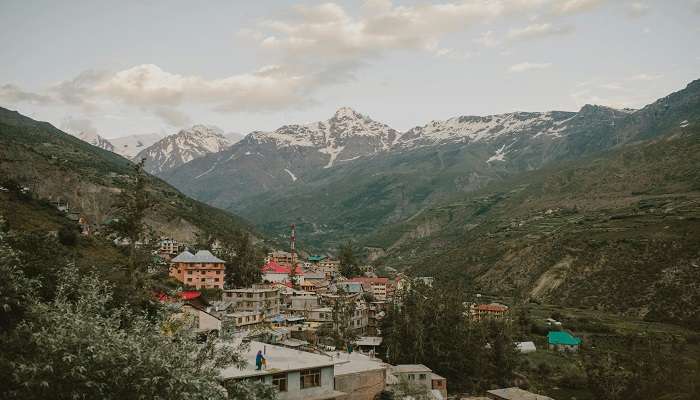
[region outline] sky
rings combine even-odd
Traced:
[[[109,138],[148,133],[170,134],[196,123],[218,126],[227,132],[271,131],[283,125],[329,119],[337,108],[347,106],[400,130],[460,115],[484,115],[517,111],[575,110],[588,103],[619,107],[639,108],[700,78],[700,0],[488,0],[398,1],[380,0],[327,2],[267,0],[245,1],[77,1],[1,0],[0,5],[0,105],[75,133],[86,130]]]

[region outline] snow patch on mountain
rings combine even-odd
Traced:
[[[219,128],[203,125],[195,125],[189,128],[181,130],[177,134],[168,136],[155,143],[142,151],[135,157],[138,159],[145,158],[146,162],[145,167],[148,172],[155,174],[161,173],[174,168],[210,153],[216,153],[224,150],[230,146],[229,142],[223,135],[223,131]]]
[[[105,138],[94,132],[88,131],[75,132],[77,133],[69,132],[70,134],[94,146],[110,151],[114,151],[114,145],[110,141]]]
[[[284,171],[286,171],[290,176],[293,182],[294,182],[298,179],[297,178],[290,170],[285,168]]]
[[[489,163],[496,161],[505,161],[504,158],[505,158],[505,154],[504,150],[506,149],[506,145],[504,144],[497,150],[495,154],[490,157],[486,162]]]

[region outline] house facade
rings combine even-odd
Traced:
[[[186,285],[194,287],[198,289],[207,288],[214,288],[223,289],[224,283],[225,262],[214,256],[211,252],[204,250],[200,250],[195,254],[185,251],[181,253],[171,260],[169,275]]]
[[[263,315],[266,318],[272,318],[280,313],[280,297],[279,290],[275,288],[264,288],[246,288],[225,290],[223,294],[223,300],[233,302],[235,311],[245,311]]]

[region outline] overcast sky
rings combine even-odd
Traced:
[[[245,1],[65,1],[1,0],[0,5],[0,105],[70,130],[93,130],[108,138],[150,132],[169,134],[194,123],[214,124],[231,133],[274,129],[284,124],[328,119],[338,107],[348,106],[401,130],[458,115],[481,115],[514,111],[576,110],[586,103],[638,108],[700,77],[700,0],[633,1],[617,0],[445,0],[441,2],[385,0],[320,2],[267,0]]]

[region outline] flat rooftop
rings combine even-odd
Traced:
[[[376,358],[372,358],[366,355],[354,352],[349,354],[345,352],[330,352],[334,357],[335,362],[334,375],[337,376],[362,372],[387,369],[389,365]]]
[[[427,373],[431,373],[432,371],[431,369],[422,364],[404,364],[400,365],[392,366],[392,373],[420,373],[422,372]]]
[[[288,371],[333,366],[335,363],[331,357],[254,341],[250,341],[247,351],[243,352],[243,359],[247,361],[247,365],[243,368],[239,369],[234,366],[226,368],[220,372],[220,377],[223,379],[240,378],[265,375]],[[262,351],[266,360],[266,369],[258,371],[255,365],[255,359],[258,351]]]
[[[543,395],[539,395],[516,387],[512,387],[510,388],[506,388],[491,390],[487,391],[487,393],[492,395],[499,399],[514,400],[554,400],[551,398]]]

